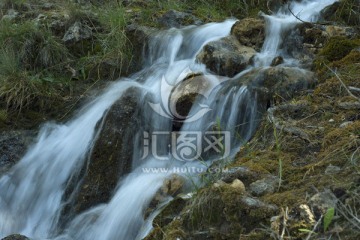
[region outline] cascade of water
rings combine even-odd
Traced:
[[[0,187],[1,191],[0,195],[0,237],[16,232],[20,232],[29,236],[36,236],[42,238],[48,237],[50,231],[53,223],[56,223],[61,205],[61,201],[67,180],[81,169],[84,160],[87,152],[91,146],[95,132],[96,125],[106,111],[126,89],[137,84],[133,82],[122,81],[114,84],[101,96],[89,104],[80,113],[78,118],[63,125],[59,125],[49,124],[43,127],[36,144],[30,149],[19,163],[6,175],[0,179]]]
[[[207,42],[227,36],[235,20],[229,20],[222,23],[213,23],[198,27],[188,27],[184,29],[173,29],[160,33],[150,41],[146,65],[142,71],[133,75],[130,81],[119,81],[113,85],[94,101],[87,105],[75,119],[64,125],[48,125],[44,127],[37,142],[11,171],[0,179],[0,237],[17,232],[36,238],[47,238],[53,235],[62,206],[61,200],[68,180],[79,172],[93,143],[97,125],[106,111],[128,88],[135,86],[143,88],[143,96],[138,96],[145,104],[142,117],[147,120],[147,127],[139,127],[135,140],[140,141],[144,130],[172,132],[172,115],[156,103],[169,101],[171,89],[182,80],[186,69],[210,75],[203,65],[196,63],[195,56]],[[172,166],[180,166],[184,163],[174,160],[168,149],[170,139],[158,141],[157,146],[161,149],[162,157],[169,161],[160,161],[150,156],[140,161],[138,154],[134,154],[133,172],[121,180],[114,195],[109,203],[100,205],[76,217],[58,239],[136,239],[144,222],[144,212],[154,195],[171,172],[146,173],[143,168],[166,168]],[[205,103],[211,110],[195,122],[185,121],[180,132],[198,131],[204,133],[218,123],[221,129],[231,132],[230,139],[234,142],[233,147],[249,139],[256,125],[257,110],[256,97],[251,95],[246,87],[230,87],[226,84],[219,84],[208,98],[195,103],[189,115],[199,112]],[[284,10],[273,16],[265,16],[268,23],[268,28],[265,42],[256,64],[258,66],[268,66],[273,58],[279,54],[283,32],[300,22],[293,16]],[[335,2],[335,0],[307,1],[291,4],[292,11],[305,21],[313,21],[324,7]],[[186,162],[185,166],[198,166],[200,162]],[[237,140],[236,132],[240,132],[241,139]],[[163,78],[169,85],[164,85]],[[135,142],[133,146],[141,146]],[[239,128],[239,123],[245,124]]]
[[[258,55],[256,66],[269,66],[274,57],[282,55],[281,50],[281,46],[284,35],[288,30],[294,28],[298,24],[302,23],[301,20],[307,22],[313,22],[317,20],[319,16],[320,11],[327,6],[332,4],[338,0],[328,0],[320,1],[308,0],[299,2],[295,1],[290,3],[290,7],[292,14],[288,11],[288,4],[281,9],[274,15],[267,15],[263,14],[267,24],[266,31],[266,37],[261,51]]]

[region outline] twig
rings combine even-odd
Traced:
[[[352,94],[348,87],[347,87],[341,79],[339,75],[326,64],[324,62],[324,64],[336,77],[340,82],[342,86],[343,86],[350,96],[358,100],[360,100],[360,98],[359,98]]]
[[[288,216],[288,208],[287,206],[284,212],[284,209],[282,209],[283,215],[283,227],[281,235],[279,239],[282,240],[284,239],[285,232],[287,224]]]
[[[316,23],[305,21],[301,19],[296,15],[293,12],[290,7],[290,4],[288,4],[288,9],[291,14],[298,20],[306,24],[313,25],[328,25],[332,23],[328,22],[324,22],[322,23],[316,22]]]
[[[305,240],[309,240],[311,237],[313,233],[315,233],[316,230],[319,224],[320,224],[323,217],[323,215],[321,215],[319,219],[315,225],[312,231],[311,230]]]

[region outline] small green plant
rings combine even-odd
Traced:
[[[324,232],[326,232],[334,217],[335,211],[335,209],[333,208],[329,208],[325,214],[324,216],[323,223],[323,228]]]

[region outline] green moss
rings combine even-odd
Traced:
[[[329,39],[329,40],[322,50],[320,51],[319,55],[323,57],[328,61],[334,61],[342,59],[344,57],[350,53],[352,49],[353,49],[360,46],[360,39],[357,39],[351,40],[344,37],[333,37]]]

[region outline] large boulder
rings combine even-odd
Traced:
[[[101,124],[101,129],[89,157],[89,161],[84,178],[79,191],[77,200],[75,204],[75,212],[81,212],[97,204],[107,202],[110,198],[121,176],[127,173],[131,170],[132,162],[133,148],[132,144],[134,140],[133,130],[139,126],[139,98],[140,90],[136,88],[130,88],[108,111]]]
[[[236,39],[235,37],[231,36],[219,40],[208,43],[197,56],[197,60],[205,64],[210,70],[219,75],[232,77],[243,70],[249,65],[249,60],[257,53],[253,48],[241,45]]]
[[[254,48],[256,51],[260,51],[262,46],[265,39],[265,22],[263,19],[247,18],[246,18],[239,21],[234,24],[231,30],[231,35],[235,36],[238,41],[243,45]]]

